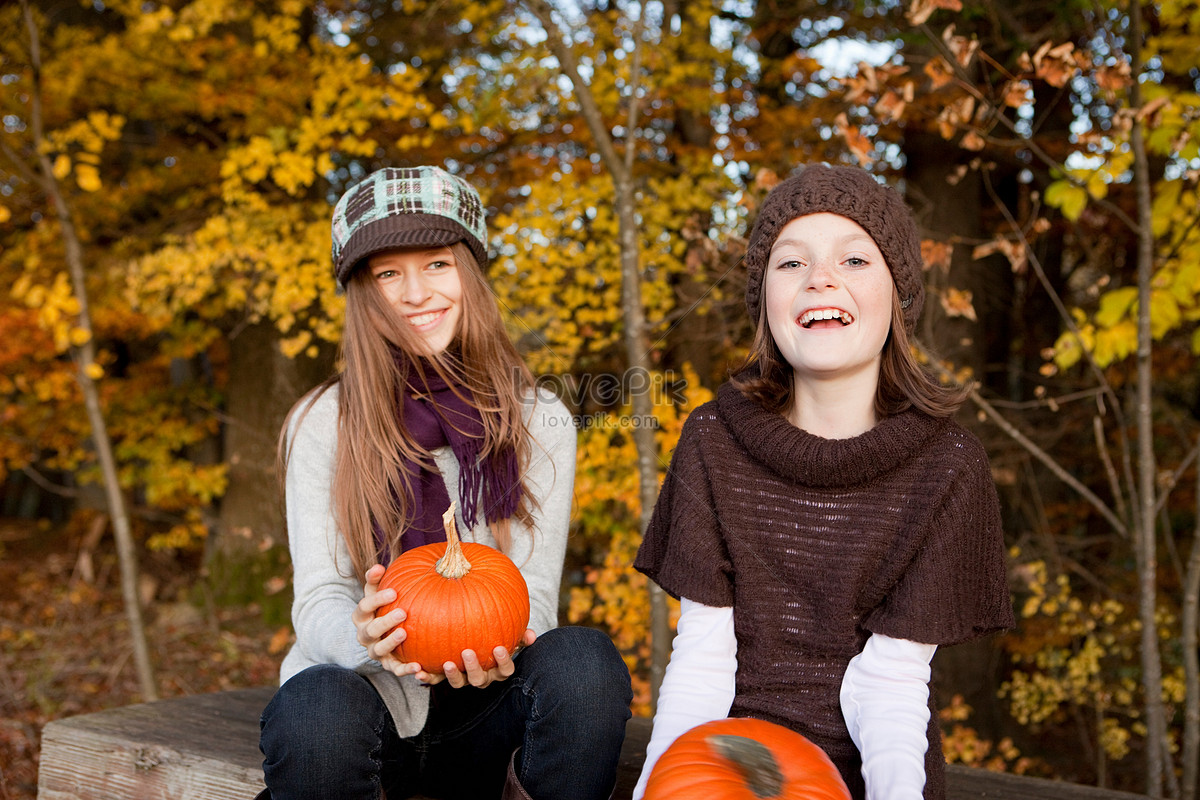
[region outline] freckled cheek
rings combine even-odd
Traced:
[[[789,335],[795,326],[795,321],[791,314],[790,304],[777,303],[773,304],[768,302],[766,309],[766,321],[769,331],[776,340]]]
[[[763,301],[768,323],[773,326],[791,321],[791,308],[795,293],[784,283],[776,278],[775,274],[768,274],[763,286]]]
[[[392,283],[385,283],[380,286],[380,290],[386,302],[390,305],[397,306],[399,302],[399,292]]]

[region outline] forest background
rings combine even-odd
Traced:
[[[1195,798],[1200,719],[1196,648],[1200,561],[1200,201],[1200,6],[1195,2],[852,0],[541,1],[51,0],[0,6],[0,503],[0,799],[33,797],[40,726],[56,717],[155,697],[270,683],[289,641],[289,562],[274,480],[275,436],[290,404],[333,370],[342,309],[329,266],[331,204],[348,185],[380,165],[444,164],[479,188],[489,212],[493,281],[512,334],[540,381],[556,389],[581,420],[576,494],[561,620],[605,628],[624,653],[637,689],[636,711],[649,714],[669,609],[630,567],[651,496],[687,413],[709,397],[750,343],[740,260],[758,202],[798,163],[860,163],[903,191],[923,230],[928,300],[918,331],[920,353],[947,378],[974,387],[962,419],[986,443],[1003,506],[1018,627],[1011,634],[938,652],[934,672],[950,761],[1175,797]],[[657,425],[634,429],[642,403]]]

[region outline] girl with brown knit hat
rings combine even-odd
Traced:
[[[986,455],[977,439],[951,419],[964,393],[942,385],[916,362],[908,345],[924,301],[920,241],[913,218],[899,194],[859,168],[817,165],[804,168],[775,187],[764,201],[748,242],[746,303],[758,331],[749,357],[713,401],[692,412],[685,425],[635,565],[681,602],[682,612],[660,695],[645,766],[635,796],[640,798],[654,763],[678,735],[703,722],[728,716],[763,718],[802,733],[831,756],[855,798],[906,800],[944,798],[944,762],[929,684],[934,650],[1012,626],[999,505]]]
[[[267,797],[372,800],[410,797],[605,800],[612,790],[631,697],[629,672],[609,637],[593,629],[557,626],[559,591],[573,490],[576,428],[565,406],[549,392],[540,392],[508,337],[486,278],[487,237],[481,200],[469,183],[436,167],[379,169],[348,190],[335,206],[332,225],[334,275],[347,300],[340,373],[299,400],[280,436],[288,535],[294,571],[293,623],[297,639],[281,666],[281,686],[263,714],[261,736]],[[446,539],[442,516],[452,504],[461,538],[501,549],[517,564],[529,589],[530,619],[520,652],[462,653],[463,670],[448,661],[437,675],[398,658],[395,648],[406,638],[403,607],[377,617],[375,612],[396,599],[395,589],[379,589],[385,563],[408,549]],[[484,669],[484,655],[493,656],[496,666]]]

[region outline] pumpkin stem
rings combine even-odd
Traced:
[[[784,777],[775,758],[769,749],[762,743],[748,737],[725,734],[715,734],[707,738],[715,751],[734,765],[756,797],[765,799],[777,797],[783,789]]]
[[[471,565],[463,553],[459,536],[456,529],[455,516],[456,503],[452,502],[449,508],[443,515],[443,524],[447,542],[447,547],[443,556],[436,562],[435,567],[436,572],[443,577],[450,579],[459,579],[470,571]]]

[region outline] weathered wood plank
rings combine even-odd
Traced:
[[[1147,800],[1147,795],[1103,789],[1058,781],[1000,773],[957,765],[947,765],[947,795],[950,800]]]
[[[269,687],[169,699],[52,721],[43,728],[38,784],[38,800],[250,800],[263,786],[258,740],[258,717],[273,693]]]
[[[263,786],[258,739],[258,717],[274,691],[266,687],[170,699],[53,721],[43,731],[38,790],[38,800],[251,800]],[[1145,796],[950,765],[947,778],[949,800],[1143,800]],[[615,800],[628,800],[639,775],[651,726],[650,719],[636,718],[629,723],[619,765]]]

